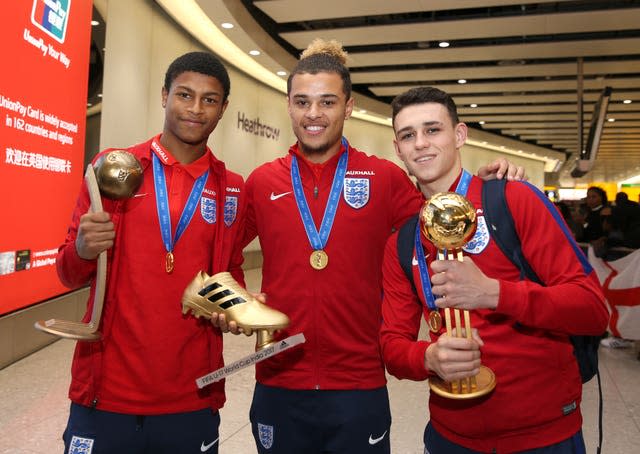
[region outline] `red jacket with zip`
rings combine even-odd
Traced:
[[[247,179],[248,212],[245,244],[258,235],[264,258],[261,290],[267,295],[267,304],[287,314],[291,320],[290,326],[276,335],[278,339],[303,332],[307,343],[255,365],[257,380],[262,384],[291,389],[371,389],[383,386],[386,382],[378,341],[378,333],[381,322],[381,268],[384,246],[388,235],[421,207],[422,197],[403,170],[391,162],[371,156],[350,147],[344,187],[340,197],[334,223],[325,250],[329,258],[326,269],[316,270],[310,264],[311,246],[295,201],[290,173],[292,155],[297,156],[304,191],[317,230],[322,220],[340,153],[324,164],[319,172],[312,171],[313,165],[300,156],[295,144],[288,155],[257,168]]]
[[[558,212],[543,203],[544,194],[521,182],[511,182],[506,187],[506,198],[526,259],[546,286],[520,279],[520,271],[503,253],[491,237],[491,228],[484,220],[481,197],[483,181],[473,176],[466,198],[476,207],[478,227],[474,237],[464,250],[484,274],[499,281],[500,293],[496,310],[482,309],[470,311],[471,323],[485,343],[481,349],[481,361],[495,373],[497,385],[490,394],[476,399],[456,400],[425,393],[432,425],[445,438],[474,451],[501,453],[518,452],[557,443],[570,437],[580,429],[582,422],[580,410],[582,383],[569,335],[600,335],[607,327],[608,313],[597,276],[576,244]],[[429,316],[420,286],[418,262],[412,259],[413,279],[420,295],[415,293],[399,262],[396,233],[387,242],[383,267],[384,298],[381,343],[386,368],[399,379],[425,380],[434,374],[425,368],[425,350],[445,332],[429,333],[426,339],[418,339],[421,318]],[[437,258],[436,247],[423,237],[422,242],[428,264]],[[457,180],[449,190],[454,190]]]
[[[225,403],[224,384],[220,382],[198,391],[195,380],[223,365],[221,333],[208,322],[181,313],[181,297],[185,288],[201,269],[211,274],[229,270],[243,284],[241,249],[238,242],[238,234],[242,231],[246,204],[242,177],[228,170],[210,151],[193,163],[183,166],[160,146],[158,137],[128,148],[142,164],[144,179],[141,187],[131,200],[114,201],[103,198],[104,211],[110,213],[116,232],[115,244],[108,251],[108,268],[105,299],[100,328],[103,338],[97,342],[78,342],[73,361],[69,397],[76,403],[118,413],[146,415],[194,411],[209,407],[217,410]],[[175,269],[170,275],[165,270],[165,248],[161,236],[157,212],[151,159],[154,147],[159,158],[163,155],[173,235],[194,181],[208,169],[208,178],[192,219],[174,247]],[[59,277],[64,284],[72,288],[91,283],[91,290],[84,322],[90,320],[95,284],[96,260],[84,260],[78,256],[75,245],[80,216],[88,211],[90,204],[87,188],[84,182],[65,242],[60,248],[56,261]]]

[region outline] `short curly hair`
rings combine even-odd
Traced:
[[[169,92],[172,83],[179,75],[185,72],[195,72],[216,78],[222,85],[224,94],[223,97],[223,102],[227,100],[230,92],[230,80],[227,70],[219,58],[208,52],[189,52],[175,59],[169,66],[165,74],[164,87]]]

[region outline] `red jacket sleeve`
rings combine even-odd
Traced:
[[[516,282],[500,280],[500,296],[496,311],[507,315],[528,326],[571,335],[600,335],[606,330],[609,315],[598,279],[588,261],[573,239],[566,225],[555,208],[547,205],[543,199],[544,195],[525,184],[508,184],[506,193],[507,199],[522,245],[523,253],[539,277],[546,285],[542,286],[527,280]]]
[[[430,374],[425,368],[425,353],[430,341],[418,340],[418,336],[423,312],[422,306],[414,292],[411,285],[399,263],[397,251],[397,233],[393,233],[388,240],[385,249],[383,264],[383,288],[384,292],[382,309],[383,321],[380,336],[380,340],[384,362],[388,372],[400,379],[425,380]]]

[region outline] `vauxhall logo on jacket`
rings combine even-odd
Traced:
[[[352,175],[355,177],[345,177],[344,181],[343,192],[344,199],[348,205],[356,209],[359,209],[363,207],[368,203],[370,196],[370,179],[365,177],[375,175],[375,172],[368,170],[348,170],[345,175]]]

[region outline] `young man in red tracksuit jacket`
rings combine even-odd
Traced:
[[[257,168],[247,180],[248,210],[246,244],[258,235],[263,254],[262,289],[270,306],[287,314],[291,321],[289,327],[276,335],[278,339],[303,332],[307,343],[255,365],[257,382],[251,410],[252,429],[259,452],[296,453],[348,452],[361,453],[386,453],[390,451],[389,434],[391,420],[384,371],[378,341],[378,333],[381,321],[381,268],[384,245],[388,236],[422,205],[422,197],[403,171],[394,164],[354,149],[342,136],[344,121],[350,116],[353,106],[349,73],[341,60],[343,51],[339,45],[320,43],[318,50],[305,55],[292,72],[288,84],[288,109],[298,141],[286,156]],[[332,225],[321,227],[323,220],[332,219]]]
[[[162,93],[165,121],[163,132],[150,140],[126,149],[136,156],[143,168],[143,184],[133,198],[120,201],[103,199],[104,212],[90,213],[87,186],[83,185],[67,237],[57,256],[58,274],[66,286],[75,287],[91,282],[91,302],[95,288],[96,257],[103,250],[108,250],[108,274],[104,307],[100,331],[103,336],[99,342],[78,342],[72,365],[72,377],[69,395],[72,402],[68,425],[64,434],[66,453],[80,446],[87,452],[214,452],[218,451],[219,410],[225,402],[223,383],[214,384],[202,390],[197,389],[195,379],[223,365],[221,332],[209,323],[182,314],[180,302],[184,289],[199,270],[211,272],[229,271],[243,283],[241,250],[237,237],[243,222],[245,206],[243,182],[240,176],[227,170],[207,146],[207,140],[227,106],[230,83],[227,71],[218,59],[209,53],[193,52],[179,57],[168,68]],[[167,194],[166,210],[159,209],[156,198],[159,188]],[[165,259],[170,249],[175,257],[173,270],[167,268]],[[172,232],[167,239],[161,233],[161,224]],[[186,207],[188,199],[194,203],[191,212]],[[183,214],[187,222],[177,227]],[[161,213],[166,223],[158,221]],[[85,320],[92,313],[89,306]]]
[[[383,268],[384,299],[381,344],[385,364],[389,372],[399,378],[423,380],[436,376],[451,381],[475,375],[482,363],[495,373],[497,385],[490,394],[475,399],[457,400],[430,393],[429,401],[430,421],[424,433],[425,451],[431,454],[510,453],[539,449],[535,453],[584,453],[580,407],[582,382],[568,335],[598,335],[606,329],[608,314],[596,275],[575,243],[557,211],[546,203],[544,194],[526,183],[509,183],[506,188],[506,199],[527,260],[546,286],[520,279],[520,272],[493,241],[483,216],[481,194],[483,182],[462,170],[459,150],[466,139],[467,127],[458,121],[455,105],[449,95],[435,88],[420,87],[398,96],[392,103],[396,152],[417,180],[424,195],[428,198],[438,192],[468,189],[466,196],[476,209],[478,225],[474,238],[465,246],[465,261],[436,260],[436,247],[423,237],[420,242],[430,269],[432,291],[437,308],[451,307],[471,310],[471,325],[476,331],[471,339],[450,337],[444,334],[444,327],[429,334],[429,339],[418,340],[421,316],[430,313],[424,300],[429,288],[421,279],[419,261],[414,258],[412,268],[418,296],[400,265],[397,249],[397,233],[390,237],[386,245]]]

